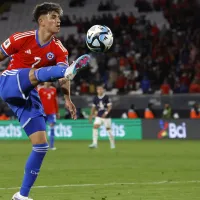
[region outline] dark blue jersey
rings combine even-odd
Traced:
[[[98,117],[102,117],[103,114],[107,111],[108,107],[108,106],[112,104],[108,96],[106,95],[102,95],[104,96],[99,97],[101,96],[95,96],[93,102],[93,107],[95,107],[98,113],[97,114]],[[105,117],[108,118],[110,117],[110,113]]]

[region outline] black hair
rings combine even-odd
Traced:
[[[39,17],[42,15],[48,14],[48,13],[53,11],[57,12],[61,17],[63,15],[63,11],[60,5],[56,3],[49,2],[45,2],[41,4],[37,4],[33,11],[33,16],[35,21],[38,22]]]
[[[103,83],[98,83],[97,82],[96,87],[100,87],[104,88],[105,87]]]

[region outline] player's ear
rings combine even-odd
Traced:
[[[44,16],[42,14],[38,19],[38,24],[41,25],[43,24],[44,20]]]
[[[41,25],[42,21],[41,17],[39,17],[38,20],[38,24]]]

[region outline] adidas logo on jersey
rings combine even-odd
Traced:
[[[25,51],[25,53],[30,54],[31,54],[31,50],[29,49]]]

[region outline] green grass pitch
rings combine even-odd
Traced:
[[[99,149],[88,149],[89,142],[85,141],[68,141],[56,142],[57,151],[49,151],[42,167],[40,175],[30,195],[35,200],[189,200],[200,199],[200,145],[198,141],[173,141],[165,140],[163,141],[118,141],[115,150],[110,150],[108,141],[99,141]],[[21,183],[25,161],[31,150],[31,146],[29,142],[5,141],[0,141],[0,200],[10,200],[12,196],[17,190]]]

